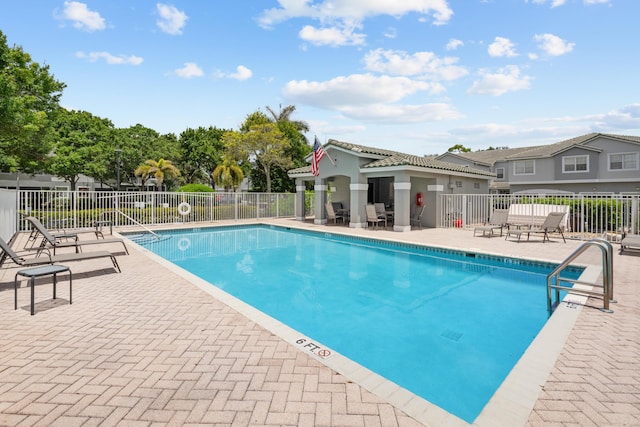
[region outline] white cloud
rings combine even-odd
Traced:
[[[64,8],[60,18],[72,21],[75,28],[90,32],[98,30],[102,30],[106,28],[105,20],[101,17],[99,13],[94,11],[89,10],[86,4],[84,3],[73,1],[64,1]]]
[[[406,0],[402,1],[392,0],[342,0],[338,2],[330,0],[322,0],[314,4],[308,0],[278,0],[280,7],[265,10],[259,19],[259,23],[264,27],[270,27],[278,23],[294,18],[306,17],[322,21],[343,20],[350,20],[361,21],[366,18],[381,15],[388,15],[398,17],[411,13],[416,13],[424,15],[433,15],[435,25],[446,24],[454,13],[449,7],[446,0]]]
[[[384,35],[386,38],[395,39],[397,36],[397,29],[393,27],[389,27],[384,33]]]
[[[300,81],[291,81],[286,84],[283,90],[283,94],[286,98],[306,104],[329,109],[335,109],[345,106],[356,105],[363,106],[368,104],[384,102],[396,102],[417,92],[430,90],[431,85],[426,82],[414,80],[404,77],[374,76],[370,74],[353,74],[345,77],[341,76],[324,82],[316,82],[304,80]]]
[[[553,8],[561,6],[565,4],[567,0],[551,0],[550,2],[551,4],[551,8]],[[543,4],[547,3],[548,0],[531,0],[532,3],[537,4]],[[589,1],[591,0],[585,0],[585,3]]]
[[[104,51],[100,52],[93,52],[85,53],[81,51],[76,53],[76,57],[86,59],[91,62],[95,62],[100,59],[104,59],[107,64],[122,65],[120,64],[133,65],[139,65],[143,62],[143,58],[133,55],[128,56],[122,55],[117,56]]]
[[[186,62],[188,63],[184,63],[184,67],[175,70],[173,73],[179,77],[190,79],[188,78],[201,77],[205,74],[203,71],[196,63],[191,62]]]
[[[405,77],[376,76],[369,74],[358,74],[339,77],[324,82],[302,81],[289,81],[283,89],[283,95],[288,101],[339,112],[346,117],[369,122],[410,123],[448,119],[455,119],[462,116],[451,106],[444,103],[430,103],[410,105],[399,104],[404,98],[422,92],[432,90],[435,86],[423,81],[413,80]]]
[[[309,18],[320,22],[320,28],[309,26],[304,27],[300,32],[300,36],[313,44],[338,46],[342,42],[347,45],[359,45],[364,43],[364,34],[355,33],[353,29],[360,29],[364,20],[375,16],[386,15],[400,17],[412,13],[421,14],[419,21],[426,16],[432,16],[434,25],[442,25],[447,23],[453,14],[446,0],[342,0],[338,1],[328,0],[321,0],[314,4],[311,0],[278,0],[279,7],[265,10],[257,21],[264,28],[270,28],[279,23],[296,18]],[[386,37],[394,33],[386,33]]]
[[[609,4],[613,1],[611,0],[584,0],[584,4],[586,5],[601,4]]]
[[[299,33],[300,38],[314,45],[328,45],[334,47],[348,45],[360,45],[364,44],[366,36],[363,34],[354,32],[356,28],[343,26],[344,27],[334,27],[316,28],[310,25],[305,25]]]
[[[514,57],[518,55],[515,50],[515,46],[509,39],[501,37],[495,37],[494,42],[490,44],[488,48],[488,52],[491,57]]]
[[[481,80],[474,82],[472,86],[467,92],[469,94],[489,94],[495,96],[499,96],[509,92],[513,92],[530,88],[531,77],[527,76],[521,76],[519,67],[515,66],[508,66],[495,73],[491,73],[485,69],[480,71]]]
[[[403,51],[376,49],[367,53],[364,58],[366,69],[372,71],[388,74],[407,76],[415,76],[437,80],[455,80],[469,73],[464,67],[456,65],[458,58],[450,57],[438,58],[433,52],[417,52],[411,55]]]
[[[164,32],[173,35],[178,35],[182,34],[182,30],[185,25],[188,18],[186,14],[175,7],[167,4],[157,3],[157,10],[160,17],[156,22],[159,28]]]
[[[592,128],[595,131],[609,131],[632,130],[640,129],[640,103],[635,103],[607,113],[589,116],[583,119],[592,123],[593,123]]]
[[[462,118],[462,115],[450,105],[445,103],[432,103],[416,105],[396,104],[384,104],[380,103],[363,106],[345,106],[339,109],[346,117],[367,122],[382,123],[420,123],[447,120],[453,120]]]
[[[446,46],[446,50],[455,50],[458,48],[463,46],[464,44],[461,40],[455,39],[453,38],[449,40]]]
[[[230,78],[242,81],[246,80],[252,77],[253,73],[250,69],[242,65],[239,65],[236,69],[236,73],[233,73],[229,75]]]
[[[536,34],[533,39],[540,43],[537,46],[547,54],[551,56],[560,56],[568,53],[572,51],[576,43],[569,43],[559,37],[548,33],[543,34]]]

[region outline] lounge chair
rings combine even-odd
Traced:
[[[52,256],[46,248],[41,249],[38,251],[27,251],[19,253],[14,251],[9,244],[0,238],[0,248],[3,252],[0,256],[0,268],[8,257],[16,264],[20,266],[27,267],[49,264],[88,260],[110,257],[116,271],[120,274],[121,270],[114,255],[107,251],[101,251],[74,253],[56,254]],[[34,256],[30,258],[25,258],[22,254],[29,254]]]
[[[48,243],[53,249],[54,256],[56,253],[56,248],[75,248],[76,252],[81,252],[81,246],[98,244],[119,243],[123,245],[125,253],[129,255],[128,250],[123,239],[119,238],[104,238],[89,240],[78,240],[76,235],[73,239],[73,235],[65,234],[64,237],[55,235],[50,232],[46,228],[37,218],[30,216],[25,218],[27,219],[43,238],[40,245],[40,248],[45,248]]]
[[[482,236],[486,236],[488,232],[488,237],[492,237],[494,234],[494,230],[500,230],[500,236],[504,235],[503,234],[503,228],[506,226],[508,218],[508,209],[496,209],[492,214],[488,222],[482,226],[478,226],[474,227],[474,238],[479,230],[482,232]]]
[[[333,220],[333,222],[337,224],[337,221],[340,220],[344,223],[345,221],[345,216],[341,214],[336,214],[336,213],[332,204],[327,202],[325,205],[327,217],[328,220]]]
[[[624,233],[621,240],[619,253],[622,254],[626,248],[627,252],[629,249],[636,250],[640,250],[640,234],[630,234]]]
[[[543,243],[546,241],[550,241],[548,234],[556,231],[560,233],[565,243],[566,242],[561,224],[565,214],[564,212],[550,212],[547,216],[542,224],[538,227],[515,228],[509,227],[506,234],[505,241],[510,236],[517,236],[517,240],[519,243],[520,238],[523,234],[527,234],[527,240],[529,240],[530,235],[536,233],[543,233]]]
[[[371,223],[373,224],[375,229],[378,224],[383,223],[386,230],[387,224],[386,214],[381,218],[376,211],[375,206],[371,204],[367,204],[365,208],[366,210],[367,226]]]
[[[422,218],[426,206],[424,205],[422,206],[421,206],[419,211],[416,211],[412,217],[410,219],[410,225],[411,227],[415,226],[421,229],[422,229]]]

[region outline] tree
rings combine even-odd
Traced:
[[[223,140],[227,148],[229,157],[236,159],[247,159],[264,172],[266,179],[266,191],[271,192],[271,171],[276,165],[285,168],[290,167],[292,163],[291,159],[285,153],[290,147],[290,142],[278,128],[276,124],[269,121],[263,113],[257,112],[249,115],[240,129],[249,129],[245,133],[231,131],[224,134]]]
[[[307,165],[306,158],[312,149],[303,133],[309,130],[308,124],[303,121],[299,121],[291,120],[291,115],[295,110],[295,106],[290,105],[283,109],[280,105],[280,111],[276,114],[273,109],[267,106],[267,111],[271,114],[271,118],[267,116],[260,116],[260,113],[254,113],[247,122],[252,124],[266,120],[276,124],[278,128],[286,137],[290,143],[290,147],[286,150],[285,154],[292,162],[286,167],[301,167]],[[270,178],[271,182],[271,190],[279,192],[295,192],[295,182],[288,176],[287,169],[276,164],[272,169]],[[251,180],[253,188],[261,191],[265,191],[267,187],[266,176],[261,167],[256,167],[251,170]]]
[[[121,172],[121,178],[123,183],[134,183],[135,170],[148,159],[181,159],[181,153],[177,137],[171,133],[163,135],[152,129],[138,124],[127,128],[116,129],[112,147],[106,159],[109,163],[112,172],[111,179],[115,178],[116,164],[115,149],[120,150]]]
[[[244,174],[241,168],[234,161],[225,158],[222,164],[217,166],[212,175],[213,180],[216,185],[224,187],[227,192],[230,188],[235,192],[237,188],[242,182],[244,178]]]
[[[292,121],[290,117],[297,108],[293,105],[289,105],[284,108],[284,110],[280,104],[278,114],[274,113],[276,112],[267,105],[266,108],[273,118],[273,121],[278,124],[283,123],[289,123],[293,125],[297,131],[302,132],[309,132],[309,126],[306,122],[302,121]]]
[[[222,159],[224,152],[224,144],[222,140],[225,130],[214,127],[205,128],[201,127],[195,129],[189,128],[181,133],[179,137],[179,142],[182,155],[181,170],[186,182],[197,182],[200,180],[204,180],[211,185],[212,174],[216,167],[222,163]]]
[[[5,34],[0,30],[0,170],[14,171],[19,170],[32,173],[42,168],[51,148],[51,142],[48,138],[51,116],[59,107],[59,100],[66,85],[56,80],[49,72],[49,67],[33,62],[29,54],[23,51],[21,47],[8,47]]]
[[[93,176],[104,174],[103,166],[100,162],[99,154],[112,137],[113,124],[109,120],[100,118],[84,111],[69,111],[61,109],[56,113],[53,125],[53,134],[54,141],[52,154],[47,163],[47,171],[69,182],[71,190],[75,190],[76,184],[81,174]]]
[[[180,175],[180,172],[176,166],[169,160],[160,159],[159,161],[148,159],[134,171],[135,177],[141,176],[144,182],[150,177],[155,178],[158,191],[161,191],[163,182],[166,177],[174,178]]]
[[[469,152],[472,150],[469,148],[465,147],[461,144],[456,144],[448,149],[448,152],[453,152],[458,153],[465,152]]]

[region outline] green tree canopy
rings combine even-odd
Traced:
[[[180,172],[176,166],[169,160],[161,159],[157,161],[149,159],[139,166],[134,172],[135,176],[140,176],[145,181],[150,178],[155,178],[156,184],[158,191],[162,190],[162,185],[166,177],[167,178],[174,178],[179,176]]]
[[[112,138],[113,125],[109,120],[100,118],[84,111],[69,111],[60,108],[55,116],[53,136],[54,140],[53,154],[48,161],[47,171],[61,178],[70,183],[71,190],[75,190],[76,184],[81,174],[93,176],[104,174],[103,166],[99,161],[99,154],[101,150]]]
[[[222,140],[225,130],[214,127],[205,128],[201,127],[195,129],[189,128],[181,133],[179,137],[179,141],[182,157],[180,168],[186,182],[199,182],[199,180],[204,180],[211,185],[212,174],[216,167],[222,163],[222,159],[225,149],[224,144]]]
[[[123,183],[134,183],[135,170],[148,159],[177,159],[176,164],[181,157],[180,147],[176,136],[171,133],[162,135],[150,128],[139,124],[126,128],[117,129],[115,133],[112,151],[108,153],[107,157],[112,172],[111,179],[115,178],[116,164],[115,149],[121,150],[120,154],[121,168],[121,178]]]
[[[59,100],[66,85],[56,80],[49,72],[49,67],[33,62],[29,54],[23,51],[21,47],[8,47],[5,34],[0,31],[0,170],[34,172],[42,168],[50,149],[50,141],[47,137],[50,130],[50,115],[59,108]]]
[[[238,187],[242,182],[245,176],[242,170],[234,160],[225,158],[221,164],[217,166],[212,175],[213,180],[216,185],[224,187],[227,192],[230,188],[235,192]]]
[[[270,122],[268,118],[261,112],[256,112],[249,115],[240,129],[249,129],[243,132],[228,132],[224,134],[223,140],[227,148],[229,156],[234,159],[247,159],[263,171],[266,178],[266,191],[271,193],[271,172],[274,167],[289,168],[292,164],[291,158],[286,155],[291,143],[279,129],[275,123]]]
[[[456,144],[448,149],[448,152],[453,152],[458,153],[465,152],[469,152],[472,150],[471,149],[466,147],[461,144]]]

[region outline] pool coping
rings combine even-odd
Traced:
[[[587,299],[584,295],[568,294],[532,342],[492,397],[472,424],[467,422],[368,369],[319,342],[307,347],[312,340],[301,333],[154,253],[131,240],[127,239],[144,254],[171,271],[182,277],[215,298],[326,366],[343,375],[350,380],[376,395],[425,425],[470,426],[525,425],[543,387]],[[284,229],[289,228],[322,235],[329,234],[354,237],[350,234],[332,231],[316,231],[293,225],[272,224],[267,221],[241,225],[222,224],[199,227],[167,227],[161,229],[172,230],[185,230],[191,228],[222,228],[266,225]],[[471,248],[465,251],[451,247],[409,243],[411,246],[442,249],[458,253],[471,252],[504,259],[504,255]],[[601,271],[598,267],[586,264],[580,280],[595,282]],[[398,241],[391,238],[374,238],[355,236],[365,240],[386,242],[406,245],[407,241]],[[547,264],[554,263],[546,260],[513,256],[509,258]],[[321,358],[317,349],[328,349],[331,356]],[[122,237],[127,237],[128,232],[122,232]]]

